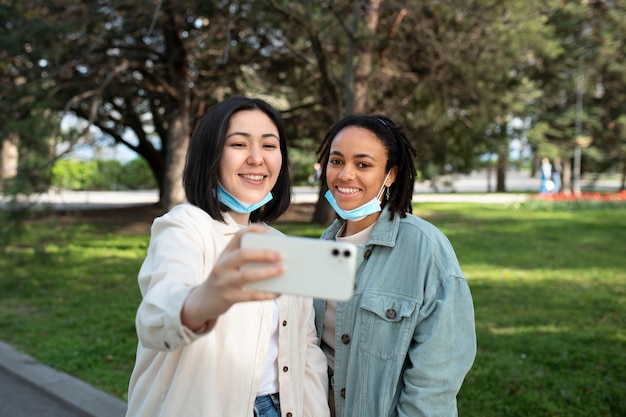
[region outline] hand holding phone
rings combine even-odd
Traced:
[[[321,299],[340,301],[345,301],[351,298],[354,290],[357,250],[355,245],[351,243],[316,239],[312,238],[254,233],[247,233],[242,236],[241,248],[272,249],[282,254],[285,273],[277,277],[246,284],[244,288],[257,289],[276,293],[308,296]],[[251,268],[258,264],[250,263],[241,268]]]

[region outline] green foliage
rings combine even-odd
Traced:
[[[55,163],[52,173],[52,185],[58,188],[70,190],[127,190],[150,189],[156,188],[155,180],[145,159],[135,159],[123,164],[116,160],[109,160],[105,161],[99,160],[84,161],[68,159],[61,159]]]
[[[68,159],[61,159],[56,162],[52,171],[52,186],[62,189],[73,190],[83,190],[88,189],[93,182],[97,175],[97,165],[96,161],[91,161],[87,162]]]
[[[6,137],[14,139],[17,144],[19,156],[17,176],[11,179],[3,184],[3,192],[8,195],[38,193],[45,190],[50,186],[53,156],[52,149],[54,136],[58,122],[58,118],[47,115],[44,110],[43,114],[39,109],[30,109],[29,114],[9,121],[3,125],[0,122],[0,143]]]
[[[514,117],[529,122],[516,137],[529,140],[532,151],[561,157],[565,164],[571,159],[577,130],[594,141],[583,153],[583,171],[600,164],[614,165],[626,159],[624,115],[626,111],[626,59],[623,52],[626,27],[620,1],[567,2],[552,0],[457,2],[382,2],[380,8],[354,8],[354,2],[297,2],[282,0],[263,2],[203,2],[180,0],[175,7],[159,8],[161,19],[154,19],[154,10],[141,2],[109,2],[105,8],[96,2],[48,0],[43,8],[36,2],[15,2],[0,9],[0,44],[4,59],[0,60],[0,118],[0,135],[12,130],[12,122],[35,123],[42,114],[70,113],[100,129],[115,143],[127,145],[149,162],[160,185],[178,184],[167,164],[180,164],[185,152],[171,153],[168,143],[186,144],[187,134],[174,120],[193,126],[210,105],[233,93],[267,97],[284,115],[292,147],[308,152],[310,140],[317,144],[326,130],[343,115],[355,112],[387,114],[399,123],[418,147],[419,178],[432,178],[449,170],[466,173],[480,164],[479,156],[490,153],[506,157]],[[307,154],[294,153],[294,177],[298,185],[307,181],[311,163]],[[24,163],[32,179],[49,180],[49,164]],[[47,148],[49,135],[20,133],[21,139],[40,141]],[[581,78],[582,109],[578,110],[577,80]],[[132,146],[124,134],[133,133]],[[537,127],[527,135],[526,128]]]
[[[158,188],[154,177],[146,160],[142,158],[135,158],[124,164],[118,177],[119,181],[119,189],[135,190],[144,189],[153,189]]]
[[[292,177],[294,185],[310,185],[313,183],[312,179],[314,170],[313,166],[317,159],[315,144],[314,140],[301,140],[299,147],[293,147],[289,148],[289,157],[291,164]]]
[[[433,223],[447,235],[454,246],[473,293],[478,337],[478,355],[458,397],[461,417],[498,417],[617,416],[625,413],[626,369],[626,263],[623,256],[623,243],[626,239],[626,208],[538,211],[522,206],[431,203],[415,205],[415,213]],[[80,221],[63,226],[53,218],[49,223],[28,223],[19,240],[6,247],[0,259],[0,338],[54,367],[74,375],[121,398],[125,398],[137,342],[134,330],[134,315],[140,299],[136,277],[150,238],[146,235],[122,235],[119,230],[106,229]],[[322,227],[306,224],[278,224],[278,228],[289,234],[319,236]]]
[[[2,248],[14,240],[21,233],[22,225],[22,219],[24,216],[25,210],[0,210],[0,248]]]
[[[101,190],[118,190],[118,187],[121,180],[122,170],[122,165],[120,161],[114,160],[95,160],[97,170],[95,175],[92,180],[92,189]]]

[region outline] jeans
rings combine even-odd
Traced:
[[[279,393],[256,397],[254,408],[254,417],[280,417],[280,406]]]

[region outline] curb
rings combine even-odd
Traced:
[[[42,364],[34,358],[16,350],[9,345],[0,341],[0,367],[8,373],[54,400],[86,416],[95,417],[122,417],[126,415],[127,403],[93,387],[80,380]]]

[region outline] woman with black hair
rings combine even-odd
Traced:
[[[278,276],[283,272],[279,254],[270,250],[240,249],[241,234],[248,232],[280,233],[264,224],[250,225],[254,222],[268,222],[276,219],[289,207],[291,191],[285,127],[279,114],[264,100],[235,96],[213,106],[199,123],[192,136],[183,175],[183,183],[188,202],[177,206],[154,221],[147,255],[140,269],[138,279],[142,297],[136,316],[136,327],[139,341],[135,366],[130,379],[127,416],[181,416],[188,417],[257,416],[262,417],[293,416],[324,417],[329,415],[327,399],[327,365],[315,333],[312,299],[244,289],[246,283]],[[243,270],[242,266],[249,263],[263,263],[265,265]]]

